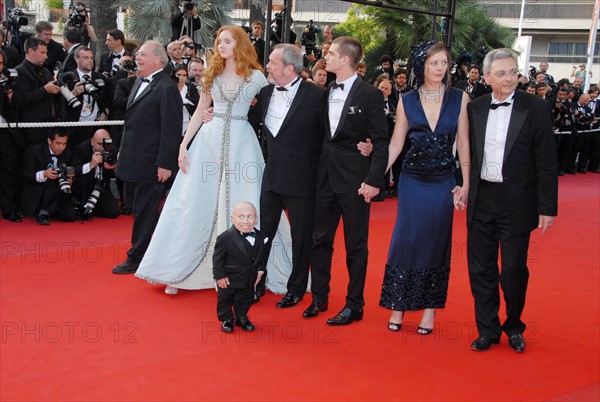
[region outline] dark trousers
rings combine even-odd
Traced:
[[[218,288],[217,309],[217,313],[219,321],[231,320],[232,322],[234,318],[239,318],[247,316],[249,310],[253,302],[254,288],[236,289],[230,287],[226,288]]]
[[[573,136],[570,134],[555,134],[555,141],[557,152],[558,171],[565,171],[572,167],[569,165],[570,155],[571,149],[573,145]]]
[[[512,229],[511,216],[502,193],[503,184],[480,181],[472,222],[468,230],[468,263],[471,288],[475,303],[475,315],[479,335],[499,339],[502,331],[510,335],[523,333],[526,327],[525,323],[520,320],[525,303],[529,272],[526,264],[527,260],[530,233],[522,234],[515,234]],[[501,326],[498,314],[500,306],[499,284],[502,289],[506,306],[507,319]],[[499,248],[502,263],[500,272],[498,266]]]
[[[72,194],[68,194],[61,190],[58,184],[57,180],[47,180],[46,182],[37,184],[43,187],[38,205],[35,212],[37,214],[42,210],[46,211],[53,217],[63,221],[72,222],[76,220],[76,214],[74,200]]]
[[[308,285],[310,254],[311,252],[315,202],[314,197],[300,197],[288,196],[270,191],[262,191],[260,205],[261,215],[261,230],[265,237],[269,238],[267,245],[269,252],[272,247],[272,241],[275,235],[284,209],[287,210],[290,223],[292,244],[292,256],[289,255],[289,244],[276,244],[274,252],[284,256],[292,257],[292,271],[287,284],[287,291],[298,297],[303,297]],[[260,282],[264,281],[265,275]]]
[[[340,194],[334,193],[327,177],[317,190],[315,209],[315,218],[311,258],[312,276],[312,293],[314,302],[323,302],[327,300],[330,291],[331,267],[335,234],[341,218],[343,219],[346,254],[346,263],[349,275],[349,283],[347,289],[346,306],[354,310],[360,310],[364,305],[364,289],[368,256],[368,239],[370,204],[366,203],[363,198],[357,194]]]
[[[164,183],[140,183],[124,182],[124,194],[127,205],[131,205],[134,221],[132,231],[132,244],[131,248],[128,252],[128,261],[134,263],[140,263],[148,247],[159,217],[159,205],[161,200],[165,193],[165,187]]]
[[[587,132],[585,133],[581,133],[581,142],[580,146],[578,150],[579,152],[579,156],[577,165],[577,169],[582,171],[586,171],[588,167],[588,163],[590,158],[591,145],[592,141],[592,132]]]
[[[6,128],[0,129],[0,208],[5,218],[19,211],[21,182],[20,178],[21,174],[22,151],[14,139],[13,135]]]
[[[588,169],[592,171],[598,172],[600,168],[600,128],[594,130],[591,134],[590,158]]]

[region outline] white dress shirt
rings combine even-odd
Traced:
[[[296,94],[299,87],[300,79],[301,78],[297,77],[286,85],[282,87],[287,90],[278,90],[276,86],[273,90],[265,118],[264,123],[275,138],[280,130],[282,124],[285,119]]]
[[[163,70],[161,69],[158,70],[147,77],[143,77],[149,81],[150,82],[145,82],[143,81],[138,89],[138,90],[134,99],[138,99],[136,98],[141,94],[154,78],[156,74]]]
[[[491,182],[503,182],[503,177],[502,172],[504,155],[509,122],[514,102],[514,92],[506,100],[510,105],[504,106],[489,110],[485,134],[485,140],[481,174],[481,179]],[[492,93],[492,104],[497,103],[503,103],[496,100]]]
[[[328,114],[332,138],[336,132],[343,110],[344,106],[351,88],[358,76],[356,73],[349,78],[342,82],[335,81],[339,84],[344,84],[344,89],[338,88],[330,90],[329,94],[328,103],[329,103]]]
[[[85,91],[82,95],[83,101],[79,121],[95,121],[98,115],[99,109],[98,102],[96,102],[92,96]],[[86,80],[82,77],[86,76],[91,80],[92,76],[92,72],[87,73],[77,69],[77,71],[79,78],[79,82],[83,82]]]

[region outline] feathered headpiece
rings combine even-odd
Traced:
[[[415,77],[416,81],[416,86],[418,87],[422,85],[424,81],[424,77],[425,63],[429,49],[434,45],[440,42],[432,40],[418,43],[412,46],[410,57],[413,73]]]

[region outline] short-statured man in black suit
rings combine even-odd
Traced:
[[[542,234],[552,225],[557,214],[557,182],[556,159],[550,104],[536,96],[516,90],[518,81],[517,55],[510,49],[496,49],[486,55],[483,66],[485,81],[492,86],[493,93],[482,96],[469,103],[468,108],[471,155],[471,174],[467,216],[468,234],[468,260],[471,288],[475,303],[475,315],[479,336],[471,345],[473,350],[482,351],[499,342],[502,332],[508,334],[510,347],[517,352],[524,352],[525,346],[523,335],[526,325],[521,319],[524,307],[529,273],[527,263],[530,232],[539,227]],[[499,317],[500,299],[499,284],[503,291],[507,318],[501,325]],[[501,252],[501,271],[498,267],[499,248]]]
[[[17,102],[19,122],[53,122],[58,120],[58,108],[57,104],[60,88],[54,84],[54,80],[50,72],[42,66],[47,58],[47,44],[38,37],[31,37],[25,42],[26,52],[25,60],[15,68],[19,73],[14,91],[14,98]],[[24,134],[25,145],[46,143],[47,129],[31,128],[27,129],[20,129]]]
[[[181,140],[183,113],[183,102],[176,84],[164,69],[168,62],[168,57],[161,43],[154,41],[147,41],[141,46],[136,55],[136,60],[138,67],[138,77],[132,89],[128,102],[117,170],[117,175],[124,183],[125,202],[132,207],[134,218],[132,233],[132,245],[125,262],[113,268],[113,274],[129,274],[135,272],[146,251],[157,222],[159,214],[158,210],[159,204],[166,191],[166,182],[177,169],[178,148]]]
[[[119,214],[119,206],[110,189],[110,180],[115,177],[114,173],[117,151],[112,145],[110,134],[104,129],[98,129],[89,142],[85,141],[75,147],[73,158],[73,164],[82,166],[81,174],[74,183],[73,190],[81,205],[81,212],[83,220],[90,220],[95,216],[109,218],[116,218]]]
[[[264,65],[264,61],[265,41],[263,37],[264,33],[264,24],[260,21],[256,21],[251,24],[251,32],[249,35],[252,43],[257,53],[259,62],[262,65]]]
[[[387,165],[389,138],[381,91],[359,78],[355,72],[356,65],[362,57],[362,46],[356,39],[349,37],[337,37],[325,58],[328,70],[336,74],[337,80],[329,86],[325,134],[322,145],[317,176],[316,210],[311,261],[312,271],[312,304],[304,313],[304,317],[312,317],[327,309],[334,239],[341,217],[344,222],[344,235],[346,250],[346,262],[350,280],[348,286],[345,306],[338,315],[326,321],[331,325],[345,325],[363,318],[364,291],[368,254],[368,238],[370,207],[370,200],[378,194]],[[373,152],[369,158],[364,158],[357,149],[357,144],[369,138],[373,144]]]
[[[33,145],[25,151],[23,166],[23,179],[24,183],[21,204],[24,214],[30,216],[35,216],[38,224],[43,225],[48,225],[50,215],[60,220],[71,222],[76,219],[75,206],[72,194],[71,186],[64,186],[65,176],[59,173],[59,168],[64,170],[66,166],[73,166],[72,155],[67,149],[68,136],[64,129],[52,128],[47,131],[47,142]],[[74,167],[76,175],[81,173],[81,167]]]
[[[254,227],[259,217],[253,204],[244,201],[239,203],[233,208],[231,218],[233,225],[217,237],[213,254],[213,273],[218,289],[217,310],[218,318],[222,322],[221,329],[225,332],[232,332],[234,328],[234,317],[236,326],[240,326],[244,331],[251,331],[255,329],[247,314],[253,302],[254,289],[266,271],[267,259],[267,252],[265,244],[268,240],[263,233]]]
[[[113,74],[118,68],[122,57],[126,55],[131,55],[131,53],[124,47],[125,39],[124,33],[118,29],[112,29],[107,32],[106,40],[105,44],[109,50],[101,55],[100,61],[98,67],[98,72],[103,74],[108,77],[113,75]]]

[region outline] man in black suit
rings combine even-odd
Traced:
[[[68,136],[65,130],[58,128],[53,128],[48,131],[47,143],[32,145],[25,153],[23,165],[23,178],[24,182],[21,205],[25,215],[35,216],[38,224],[43,225],[48,225],[50,216],[69,222],[74,221],[76,217],[74,201],[72,195],[71,185],[67,177],[66,166],[73,166],[70,153],[67,149]],[[81,174],[81,167],[73,167],[75,174]]]
[[[264,65],[264,61],[265,41],[263,38],[264,30],[264,25],[261,21],[256,21],[252,23],[251,28],[252,30],[249,36],[258,56],[258,60],[261,65]]]
[[[455,86],[457,88],[463,90],[469,94],[470,101],[471,100],[475,99],[482,95],[489,92],[485,86],[480,80],[481,74],[481,70],[479,66],[475,64],[469,65],[468,74],[468,79],[457,82]]]
[[[287,210],[291,228],[293,268],[287,286],[287,294],[276,306],[282,308],[294,306],[302,299],[307,289],[315,203],[315,180],[320,148],[323,137],[325,110],[325,91],[313,84],[300,79],[299,74],[303,61],[300,49],[291,44],[277,44],[270,55],[267,69],[271,78],[275,83],[263,88],[259,95],[257,105],[250,116],[259,123],[263,123],[261,136],[267,159],[265,170],[263,176],[261,198],[261,230],[270,240],[268,246],[270,248],[282,215],[283,208]],[[288,246],[281,243],[280,248]]]
[[[378,194],[387,165],[389,141],[382,92],[357,77],[355,69],[362,56],[362,46],[356,39],[349,37],[338,37],[334,41],[325,59],[328,70],[336,74],[337,80],[330,85],[328,93],[328,112],[325,121],[326,126],[317,175],[316,211],[311,261],[312,269],[312,304],[304,313],[304,317],[314,317],[321,311],[327,311],[334,238],[341,217],[344,222],[344,234],[346,250],[346,263],[350,278],[345,308],[336,316],[326,321],[330,325],[345,325],[363,318],[364,291],[368,254],[368,231],[371,199]],[[357,148],[357,143],[371,139],[374,151],[369,158],[363,158]]]
[[[110,180],[115,177],[114,173],[117,151],[112,145],[112,140],[108,132],[104,129],[98,129],[94,134],[90,142],[84,141],[75,148],[73,160],[74,165],[82,165],[82,174],[74,181],[73,192],[80,201],[82,218],[86,220],[92,220],[94,216],[109,218],[116,218],[119,214],[119,206],[110,189]]]
[[[6,56],[5,67],[8,68],[14,68],[21,63],[23,59],[23,55],[20,53],[19,49],[15,49],[15,48],[6,44],[6,33],[0,28],[0,49],[3,50]],[[22,44],[24,41],[22,38]]]
[[[165,183],[177,169],[178,150],[181,138],[183,114],[183,103],[177,85],[164,70],[168,62],[168,57],[161,43],[154,41],[147,41],[141,46],[136,55],[136,60],[138,67],[138,77],[132,89],[128,102],[117,170],[118,177],[124,181],[124,195],[126,204],[132,206],[134,218],[132,232],[132,245],[125,262],[113,268],[115,274],[134,274],[147,249],[159,216],[158,207],[166,189]]]
[[[267,254],[265,244],[268,240],[263,233],[254,228],[259,216],[253,204],[246,202],[240,202],[233,208],[231,218],[233,225],[217,237],[213,254],[213,273],[218,289],[217,310],[218,318],[222,323],[221,328],[223,332],[234,332],[234,312],[235,314],[235,325],[241,327],[245,331],[251,331],[255,329],[247,314],[253,302],[254,288],[266,272]]]
[[[67,51],[67,55],[64,60],[59,71],[59,76],[64,73],[70,71],[77,69],[77,64],[74,55],[76,49],[80,46],[82,46],[82,39],[81,30],[74,28],[65,28],[63,31],[63,41],[64,47]]]
[[[192,38],[194,37],[194,31],[201,29],[201,22],[196,10],[191,0],[182,0],[180,7],[171,17],[170,23],[172,32],[171,41],[176,41],[182,36],[186,35]]]
[[[530,232],[537,227],[544,233],[553,223],[557,214],[557,182],[556,159],[550,104],[536,96],[515,90],[518,82],[517,56],[511,49],[495,49],[486,55],[483,66],[485,81],[492,86],[493,93],[484,95],[469,103],[468,108],[472,168],[467,216],[468,234],[468,260],[471,288],[475,303],[475,314],[479,337],[470,345],[473,350],[482,351],[499,342],[502,332],[508,334],[510,347],[517,352],[524,352],[525,346],[523,335],[526,326],[521,317],[524,308],[528,277],[527,262]],[[507,317],[502,326],[498,316],[500,304],[499,284],[503,291]],[[499,247],[501,251],[501,271],[497,268]]]
[[[57,121],[58,117],[57,99],[60,88],[54,84],[54,80],[50,72],[42,66],[47,58],[47,44],[38,37],[31,37],[25,42],[26,52],[25,60],[16,68],[19,74],[14,92],[14,98],[17,102],[19,122],[52,122]],[[30,145],[44,143],[47,135],[47,129],[35,128],[22,129],[25,145]]]
[[[124,33],[118,29],[112,29],[107,32],[106,40],[105,44],[109,50],[101,55],[99,66],[97,71],[108,77],[113,75],[114,72],[119,69],[121,58],[126,55],[131,55],[131,53],[124,48],[125,38]]]
[[[53,76],[58,62],[62,63],[66,57],[67,53],[62,45],[52,39],[53,29],[52,24],[46,21],[38,21],[35,26],[35,36],[43,40],[47,45],[47,55],[48,57],[44,65],[44,66]],[[28,38],[32,36],[32,34],[24,34],[20,35],[23,42]]]

